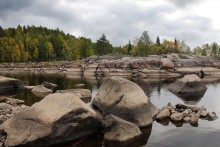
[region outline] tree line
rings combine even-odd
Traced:
[[[0,26],[0,62],[17,62],[40,61],[46,61],[69,60],[77,60],[82,59],[88,57],[92,55],[103,55],[109,53],[125,54],[135,56],[146,56],[154,54],[161,55],[159,54],[174,53],[192,53],[189,47],[184,41],[180,41],[174,38],[174,41],[164,40],[161,43],[159,35],[156,39],[155,42],[151,39],[147,31],[144,31],[141,36],[134,39],[133,43],[129,40],[127,45],[115,47],[110,43],[105,34],[102,34],[100,38],[96,42],[92,42],[90,38],[80,37],[76,37],[68,33],[66,34],[62,31],[58,29],[49,29],[45,27],[39,26],[40,27],[32,26],[22,26],[18,25],[17,28],[5,28],[5,29]],[[209,54],[210,47],[209,45],[209,50],[205,48],[201,49],[198,48],[194,49],[194,53],[197,54],[205,55]],[[210,55],[217,55],[219,53],[219,48],[217,44],[213,44],[211,50],[215,53]]]
[[[83,57],[89,56],[94,54],[93,45],[92,40],[87,38],[83,37],[76,38],[74,35],[66,34],[62,31],[58,29],[49,29],[44,27],[26,26],[21,27],[20,25],[15,28],[10,28],[4,29],[0,26],[0,62],[16,62],[39,61],[63,60],[77,60]]]

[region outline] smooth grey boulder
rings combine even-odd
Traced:
[[[156,115],[158,111],[156,107],[151,103],[149,99],[145,94],[143,90],[136,84],[126,79],[118,77],[111,77],[106,79],[105,79],[102,84],[98,91],[96,96],[92,102],[93,107],[99,109],[103,115],[110,113],[123,119],[130,122],[134,123],[140,127],[149,126],[152,122],[152,118]]]
[[[129,122],[111,114],[109,114],[105,116],[104,121],[104,140],[107,141],[112,141],[120,143],[126,142],[135,138],[136,138],[141,135],[141,132],[137,125],[136,125],[133,123]]]
[[[78,139],[97,133],[101,130],[101,125],[100,121],[97,117],[96,112],[79,99],[79,98],[76,94],[68,93],[56,93],[47,96],[42,100],[40,102],[36,103],[29,108],[25,108],[21,111],[13,115],[12,114],[12,118],[5,122],[2,127],[7,133],[6,146],[47,146],[74,140]]]
[[[44,81],[41,85],[49,89],[52,89],[58,86],[58,85]]]
[[[47,88],[42,85],[38,85],[36,86],[31,90],[36,96],[40,97],[44,97],[52,93],[53,91],[52,90]]]
[[[4,76],[0,76],[0,89],[13,88],[22,88],[27,85],[27,82],[22,81],[17,79],[5,77]]]
[[[179,79],[168,87],[168,90],[180,97],[186,99],[184,100],[194,99],[198,99],[202,97],[205,93],[207,89],[207,87],[206,86],[198,76],[194,74],[190,74],[192,75],[187,75],[185,76],[181,79]]]

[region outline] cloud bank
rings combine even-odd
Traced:
[[[213,17],[206,16],[202,11],[205,2],[216,6],[218,2],[213,0],[208,1],[196,0],[135,0],[137,1],[129,0],[113,0],[109,1],[99,0],[36,0],[0,0],[0,25],[3,27],[16,27],[18,24],[23,25],[29,25],[44,26],[50,28],[59,28],[65,32],[75,35],[76,37],[83,36],[90,38],[95,41],[104,33],[113,45],[118,46],[127,44],[129,39],[132,40],[136,37],[139,37],[144,30],[148,31],[152,40],[155,41],[157,36],[159,36],[163,39],[167,39],[174,40],[174,38],[185,42],[192,47],[206,43],[217,42],[220,35],[220,29],[213,27],[219,25],[214,22]],[[198,7],[200,11],[196,11]]]

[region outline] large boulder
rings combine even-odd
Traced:
[[[136,84],[126,79],[118,77],[110,77],[105,80],[102,84],[97,93],[97,94],[92,103],[93,106],[101,111],[103,115],[110,113],[123,119],[131,122],[134,123],[140,127],[149,126],[152,122],[152,118],[156,115],[157,111],[156,107],[153,105],[145,94],[143,90]]]
[[[207,87],[206,86],[198,76],[194,74],[190,74],[192,75],[187,75],[185,76],[181,79],[179,79],[168,87],[168,90],[180,97],[185,99],[187,100],[191,98],[197,99],[202,97],[206,91],[207,89]]]
[[[26,84],[27,86],[27,82],[22,81],[17,79],[5,77],[4,76],[0,76],[0,89],[11,88],[23,88]]]
[[[53,91],[52,90],[47,88],[42,85],[38,85],[36,86],[31,90],[36,96],[40,97],[44,97],[52,93]]]
[[[7,121],[3,124],[3,128],[7,133],[6,147],[7,146],[47,146],[57,144],[82,138],[92,134],[98,133],[101,129],[101,124],[97,116],[95,111],[93,110],[83,102],[82,102],[76,94],[68,93],[60,94],[62,93],[56,93],[47,96],[42,100],[29,108],[25,108],[24,110],[17,113],[12,116],[12,118]]]

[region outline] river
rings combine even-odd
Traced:
[[[184,123],[173,124],[172,122],[159,123],[155,121],[154,122],[151,129],[149,139],[147,135],[146,140],[147,143],[143,146],[148,147],[188,147],[220,147],[220,119],[213,121],[202,120],[200,119],[197,127]],[[207,84],[208,89],[202,98],[196,99],[185,100],[178,97],[167,90],[167,86],[173,82],[174,80],[165,81],[160,79],[156,80],[148,79],[140,79],[138,80],[134,80],[145,92],[148,97],[150,98],[151,102],[159,108],[161,108],[169,102],[170,102],[174,105],[178,103],[182,103],[195,105],[200,106],[204,105],[208,111],[215,111],[220,117],[220,83],[212,83]],[[26,81],[31,85],[38,85],[45,81],[54,83],[58,85],[54,91],[59,90],[75,88],[74,85],[77,84],[82,83],[86,84],[84,88],[90,89],[92,92],[92,98],[94,98],[97,92],[99,86],[101,85],[102,79],[97,79],[94,77],[85,78],[81,77],[72,77],[70,78],[64,74],[23,74],[14,73],[10,74],[2,74],[2,75],[19,79]],[[19,90],[15,90],[10,92],[4,91],[0,92],[0,95],[12,96],[16,98],[25,100],[25,104],[30,106],[34,103],[42,99],[33,95],[30,91]],[[96,139],[92,138],[92,143],[88,146],[96,146],[100,145],[100,139]],[[85,144],[80,146],[86,146]]]

